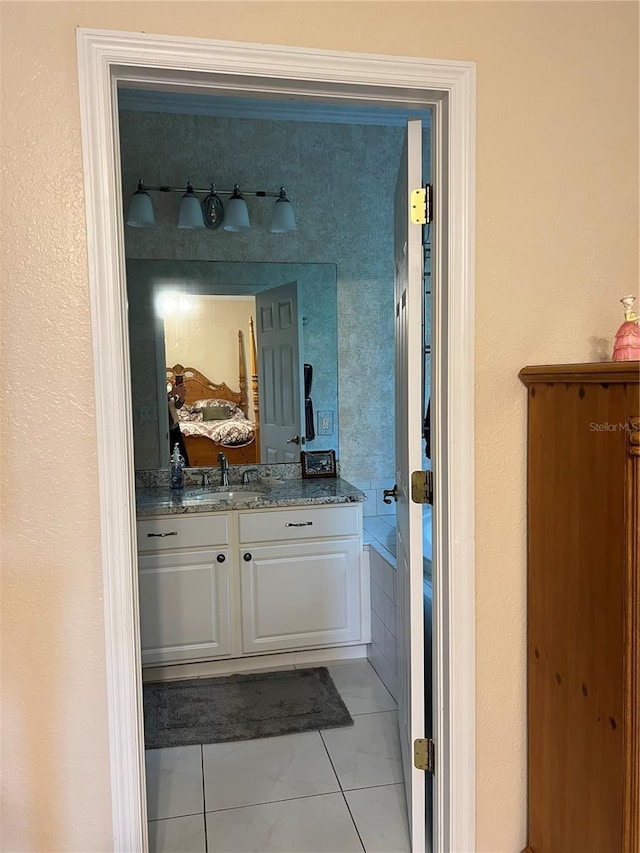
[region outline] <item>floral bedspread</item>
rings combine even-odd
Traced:
[[[250,444],[255,438],[255,424],[247,419],[241,409],[233,404],[223,400],[212,399],[196,401],[193,405],[185,405],[179,410],[180,428],[184,436],[202,436],[208,438],[218,445],[231,447]],[[226,408],[227,418],[218,420],[205,420],[201,410],[206,406]]]

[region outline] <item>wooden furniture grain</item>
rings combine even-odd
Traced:
[[[639,366],[637,362],[525,367],[519,374],[528,392],[528,853],[640,853],[640,435]]]

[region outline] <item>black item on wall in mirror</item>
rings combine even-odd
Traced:
[[[431,459],[431,439],[430,416],[430,399],[429,401],[423,426],[423,437],[425,441],[425,454],[426,458]]]
[[[304,363],[304,383],[305,405],[305,437],[306,441],[312,441],[315,437],[314,418],[313,405],[310,397],[313,375],[313,368],[311,364]]]

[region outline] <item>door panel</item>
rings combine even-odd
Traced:
[[[243,645],[243,652],[272,651],[320,646],[359,640],[362,634],[360,590],[360,569],[361,539],[342,540],[263,546],[247,546],[240,551]]]
[[[298,462],[300,458],[304,399],[301,348],[301,322],[299,316],[297,286],[296,281],[262,292],[256,296],[256,334],[260,381],[259,390],[261,421],[261,462],[268,463]]]
[[[397,548],[400,687],[398,717],[409,823],[413,851],[425,851],[425,771],[415,769],[413,762],[413,740],[425,737],[424,700],[424,641],[422,531],[422,506],[411,501],[411,472],[422,469],[422,367],[423,361],[422,308],[423,263],[422,227],[410,223],[410,192],[422,185],[422,124],[420,120],[409,120],[398,174],[394,204],[395,232],[395,374],[396,388],[395,447],[397,502]]]
[[[139,561],[139,591],[142,658],[144,664],[200,660],[229,654],[231,643],[229,559],[227,549],[213,550],[190,549],[140,556]]]

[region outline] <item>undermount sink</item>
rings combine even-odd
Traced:
[[[182,499],[182,503],[189,503],[193,502],[200,503],[222,502],[229,503],[241,501],[251,501],[264,497],[265,491],[253,491],[237,489],[227,491],[206,491],[194,494],[184,495]]]

